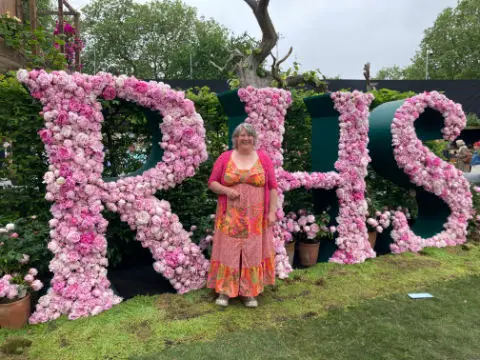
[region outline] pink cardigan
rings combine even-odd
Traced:
[[[265,173],[265,198],[264,202],[265,216],[267,215],[269,210],[270,192],[269,190],[278,188],[273,165],[267,154],[259,150],[257,153]],[[215,162],[213,169],[208,181],[208,185],[215,181],[225,186],[224,177],[227,165],[233,151],[234,150],[229,150],[222,153]],[[227,203],[227,195],[218,195],[218,202],[223,212],[226,211]]]

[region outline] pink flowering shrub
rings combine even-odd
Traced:
[[[75,68],[75,56],[77,48],[80,51],[84,49],[85,45],[83,41],[78,37],[76,35],[76,31],[74,27],[69,23],[67,21],[63,21],[63,30],[64,38],[61,40],[65,41],[65,56],[69,69],[73,71]],[[60,25],[57,20],[53,35],[58,36],[60,33]],[[54,47],[58,49],[60,48],[59,44],[55,42]]]
[[[293,212],[287,213],[280,222],[280,226],[283,230],[285,244],[294,240],[302,242],[314,243],[318,242],[325,237],[332,237],[336,229],[334,226],[329,227],[330,217],[326,212],[321,213],[317,218],[314,214],[307,213],[305,209],[301,209],[297,213]]]
[[[377,210],[372,213],[369,213],[366,221],[368,232],[372,232],[374,231],[378,233],[382,233],[386,229],[391,226],[391,221],[393,217],[392,212],[388,210],[382,211]]]
[[[23,231],[18,230],[15,223],[10,223],[0,229],[0,304],[16,301],[26,296],[28,292],[40,290],[43,286],[42,282],[36,278],[38,274],[38,270],[30,266],[30,255],[23,253],[25,243],[23,239],[24,236]]]

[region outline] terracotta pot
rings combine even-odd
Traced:
[[[31,298],[29,293],[26,296],[18,300],[11,303],[4,304],[0,304],[0,328],[4,328],[17,329],[22,328],[27,322],[30,315],[31,303]]]
[[[319,245],[321,244],[317,243],[313,244],[309,243],[303,243],[302,241],[299,245],[299,256],[301,265],[306,266],[311,266],[316,264],[318,259]]]
[[[370,231],[372,232],[368,232],[368,239],[370,244],[372,248],[373,250],[374,248],[376,243],[377,237],[377,232],[375,231]]]
[[[292,267],[293,265],[295,249],[295,242],[293,241],[294,242],[290,242],[285,245],[286,251],[288,255],[289,259],[289,262]]]

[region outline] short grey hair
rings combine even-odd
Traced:
[[[247,123],[242,123],[237,126],[233,132],[232,137],[232,143],[235,150],[238,146],[238,138],[243,129],[248,135],[250,135],[254,137],[254,146],[257,138],[257,134],[253,126]]]

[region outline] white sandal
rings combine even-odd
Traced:
[[[256,298],[254,297],[245,297],[243,300],[244,305],[247,307],[252,308],[256,308],[258,306],[258,302]]]
[[[219,295],[215,302],[217,305],[225,307],[228,306],[229,300],[229,299],[228,295],[223,294],[219,294]]]

